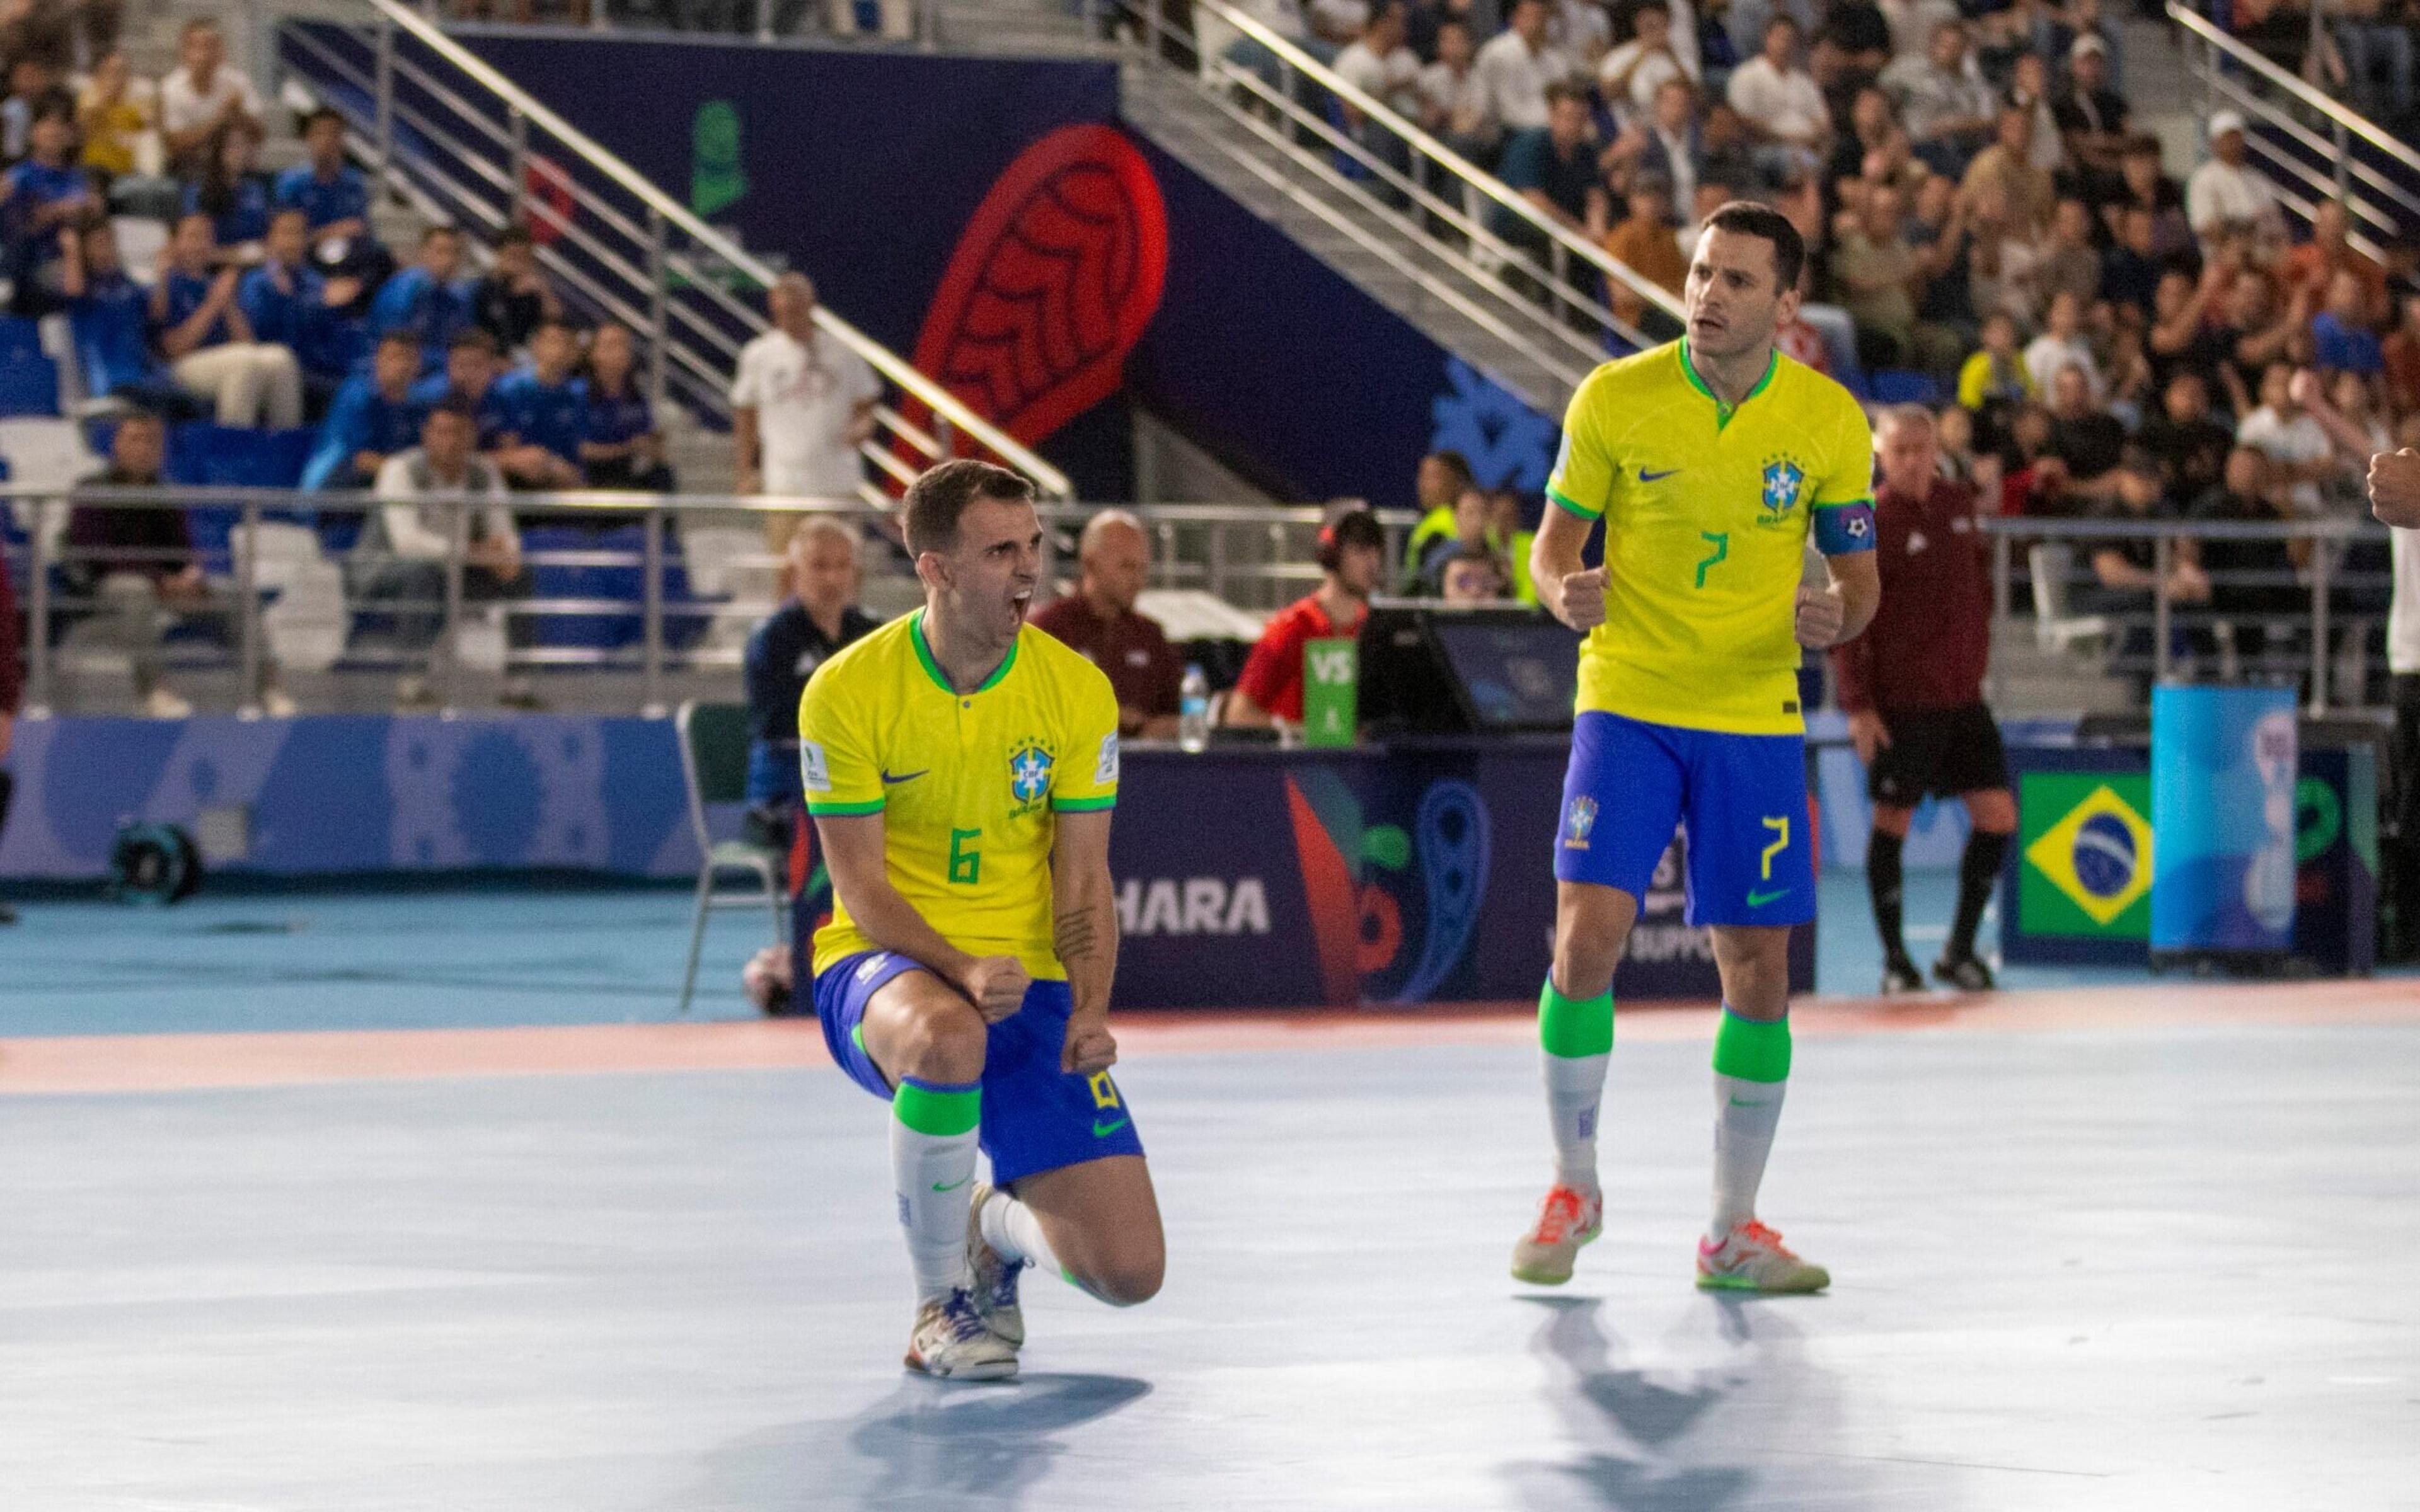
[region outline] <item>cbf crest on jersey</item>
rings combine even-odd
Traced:
[[[1010,785],[1013,803],[1010,818],[1021,818],[1038,810],[1048,795],[1052,784],[1053,756],[1037,738],[1029,737],[1016,743],[1009,760]]]
[[[1590,838],[1598,816],[1598,806],[1591,796],[1581,795],[1572,799],[1567,810],[1564,847],[1583,851],[1589,848]]]
[[[1793,459],[1784,455],[1768,460],[1762,471],[1761,501],[1767,522],[1776,522],[1787,517],[1796,503],[1806,479],[1806,472]]]

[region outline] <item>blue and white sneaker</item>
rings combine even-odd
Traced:
[[[970,1273],[970,1291],[977,1311],[992,1333],[1013,1347],[1021,1347],[1026,1338],[1019,1300],[1019,1280],[1026,1262],[1010,1262],[991,1247],[983,1237],[980,1216],[985,1203],[997,1194],[989,1183],[978,1180],[972,1189],[967,1243]]]
[[[937,1378],[958,1380],[998,1380],[1015,1376],[1018,1366],[1016,1347],[997,1335],[980,1315],[969,1291],[962,1288],[952,1291],[947,1298],[924,1302],[919,1308],[905,1362],[908,1367]]]

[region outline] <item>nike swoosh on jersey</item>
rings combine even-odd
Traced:
[[[1643,484],[1650,484],[1663,480],[1676,474],[1681,469],[1665,470],[1658,471],[1652,471],[1642,467],[1639,475],[1639,481]]]
[[[882,782],[886,785],[894,785],[914,779],[929,773],[930,767],[905,774],[894,775],[885,770],[880,775]]]
[[[1126,1126],[1130,1119],[1121,1117],[1112,1120],[1095,1119],[1093,1124],[1093,1132],[1095,1137],[1105,1137]]]
[[[1789,894],[1792,889],[1787,887],[1767,893],[1754,890],[1748,893],[1746,899],[1747,905],[1752,908],[1760,908],[1767,905]]]

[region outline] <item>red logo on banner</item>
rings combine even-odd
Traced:
[[[1159,306],[1168,258],[1164,203],[1148,164],[1135,146],[1112,126],[1087,124],[1062,128],[1034,142],[1002,174],[970,218],[936,295],[913,355],[915,365],[1018,441],[1034,444],[1117,391],[1124,362]],[[930,411],[916,404],[907,413],[922,424]]]
[[[524,218],[533,239],[540,245],[550,245],[562,236],[577,214],[571,180],[564,168],[548,159],[532,155],[524,169]]]

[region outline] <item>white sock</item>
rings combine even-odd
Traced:
[[[1557,1184],[1587,1191],[1598,1190],[1596,1134],[1609,1053],[1568,1057],[1547,1053],[1543,1057],[1552,1134],[1556,1150]]]
[[[891,1134],[894,1184],[919,1302],[941,1300],[965,1283],[967,1226],[979,1142],[978,1098],[975,1083],[959,1086],[926,1083],[904,1077],[895,1102]]]
[[[1787,1081],[1751,1081],[1716,1072],[1714,1077],[1716,1113],[1714,1144],[1713,1224],[1709,1237],[1718,1244],[1739,1223],[1754,1217],[1756,1198],[1778,1123]]]
[[[1007,1192],[993,1190],[978,1215],[984,1239],[991,1248],[1012,1263],[1028,1263],[1055,1275],[1062,1273],[1062,1267],[1048,1245],[1036,1213]]]

